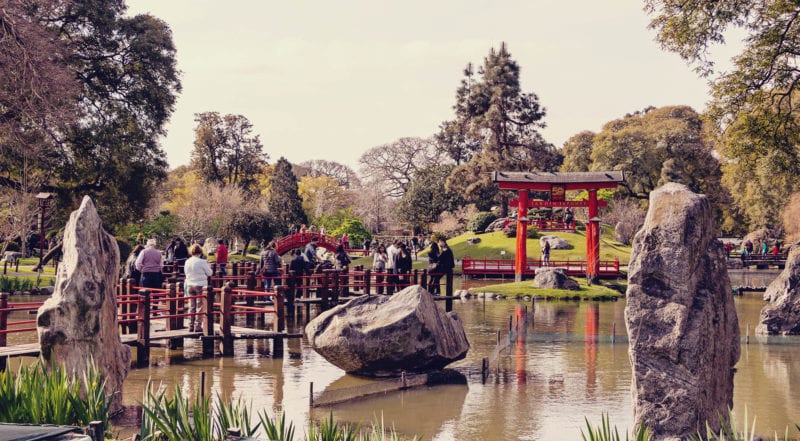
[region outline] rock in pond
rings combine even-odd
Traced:
[[[709,198],[694,193],[681,184],[669,183],[650,194],[650,205],[644,225],[635,236],[629,270],[625,316],[633,375],[632,380],[634,419],[649,426],[658,440],[683,440],[699,432],[705,433],[706,422],[716,433],[720,426],[720,415],[727,416],[732,403],[734,367],[740,355],[740,340],[738,322],[726,266],[726,253],[717,238],[713,212]]]
[[[759,322],[755,330],[756,334],[767,335],[795,335],[800,334],[800,246],[795,245],[791,248],[787,258],[785,269],[770,283],[764,294],[764,300],[770,302],[762,308]]]
[[[438,308],[430,293],[420,286],[416,285],[405,288],[391,296],[377,295],[359,297],[322,313],[306,326],[305,333],[312,347],[329,362],[349,373],[376,377],[397,375],[402,371],[414,373],[438,370],[450,363],[466,356],[469,346],[463,326],[455,312],[445,313]]]
[[[552,268],[547,267],[543,268],[538,268],[535,273],[535,277],[532,285],[537,288],[563,289],[570,290],[577,290],[580,288],[578,282],[568,277],[565,269],[561,268]]]
[[[79,209],[73,212],[65,228],[63,246],[63,260],[59,266],[53,295],[38,310],[37,325],[42,357],[51,364],[63,364],[67,370],[81,377],[92,359],[106,380],[106,391],[114,393],[110,409],[112,413],[121,409],[122,385],[130,366],[130,348],[121,343],[118,327],[115,286],[119,272],[119,250],[115,239],[102,228],[100,218],[91,199],[87,196],[83,200]]]

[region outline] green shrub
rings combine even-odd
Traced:
[[[516,236],[516,226],[509,226],[503,229],[503,234],[508,238],[515,238]]]
[[[249,248],[248,246],[247,253],[250,254],[259,254],[261,251],[259,247],[257,246],[250,246]]]
[[[476,233],[483,233],[488,226],[495,220],[498,218],[492,212],[478,212],[468,221],[467,226],[467,230]]]
[[[121,240],[117,238],[116,240],[119,248],[120,254],[120,263],[125,262],[132,251],[132,247],[127,241]]]
[[[26,424],[87,425],[92,421],[103,421],[108,428],[108,411],[114,394],[108,394],[105,389],[105,381],[92,360],[89,364],[85,375],[81,378],[69,373],[63,365],[45,369],[44,363],[40,358],[39,362],[29,367],[21,366],[15,376],[8,371],[0,371],[0,422]]]
[[[526,237],[529,239],[535,239],[539,237],[538,230],[535,226],[531,225],[528,225],[527,228],[526,233]]]
[[[594,428],[586,418],[585,419],[588,434],[581,431],[582,441],[621,441],[622,439],[616,426],[611,426],[608,415],[604,414],[601,419],[601,425]],[[642,441],[649,441],[653,439],[653,435],[648,428],[643,423],[631,439],[626,432],[625,436],[625,440]]]
[[[29,278],[27,278],[0,276],[0,292],[6,292],[10,293],[18,291],[29,291],[36,285],[38,288],[38,283],[35,284],[34,281]]]

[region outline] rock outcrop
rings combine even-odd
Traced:
[[[448,364],[466,356],[469,346],[461,321],[455,313],[444,313],[436,306],[431,294],[418,285],[408,287],[391,296],[362,296],[322,313],[306,326],[305,332],[311,346],[332,364],[348,372],[368,376],[393,376],[403,371],[415,373],[441,369]]]
[[[563,289],[572,290],[578,290],[579,286],[578,282],[568,277],[565,269],[561,268],[538,268],[535,273],[535,277],[532,285],[537,288]]]
[[[759,322],[755,330],[756,334],[767,335],[791,335],[800,334],[800,247],[795,246],[790,249],[787,259],[785,269],[770,283],[764,294],[764,300],[771,302],[762,308]]]
[[[725,416],[732,405],[734,367],[740,356],[739,328],[726,266],[726,257],[722,244],[717,240],[711,204],[705,196],[693,193],[683,185],[670,183],[650,193],[650,205],[644,225],[635,237],[629,270],[625,317],[629,340],[629,354],[633,371],[632,386],[635,421],[643,422],[653,430],[658,440],[680,440],[705,429],[706,422],[716,431],[720,424],[719,415]]]
[[[549,242],[551,250],[567,249],[571,249],[572,247],[569,242],[556,236],[552,235],[547,235],[539,237],[540,246],[543,246],[545,242]]]
[[[56,278],[54,294],[39,308],[37,319],[39,339],[43,358],[51,363],[64,364],[68,371],[82,376],[92,358],[105,378],[107,391],[115,393],[111,408],[112,413],[121,409],[122,385],[130,366],[130,349],[121,343],[118,328],[115,289],[119,263],[119,250],[114,238],[103,230],[100,218],[91,199],[87,196],[83,200],[79,209],[72,213],[64,232],[63,255]]]

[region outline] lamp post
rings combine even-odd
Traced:
[[[40,220],[39,218],[40,229],[39,246],[40,244],[39,267],[41,268],[43,260],[44,251],[45,229],[45,212],[48,202],[52,195],[46,192],[41,192],[36,195],[37,203],[40,210]]]

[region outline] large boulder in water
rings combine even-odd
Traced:
[[[454,312],[444,313],[436,305],[430,293],[419,285],[408,287],[391,296],[362,296],[322,313],[306,326],[305,333],[312,347],[329,362],[347,372],[369,376],[392,376],[402,372],[424,372],[440,369],[451,362],[464,358],[470,347],[461,321]]]
[[[83,200],[79,209],[72,213],[65,229],[63,245],[63,260],[59,266],[53,295],[38,309],[37,323],[41,354],[48,364],[64,365],[68,371],[82,376],[92,359],[105,378],[107,391],[115,395],[110,410],[114,412],[121,409],[122,385],[130,366],[130,348],[121,343],[117,320],[117,309],[115,293],[119,263],[119,251],[115,238],[103,230],[100,218],[91,199],[87,196]]]
[[[720,425],[720,415],[725,416],[732,405],[734,367],[740,356],[739,327],[727,272],[725,251],[716,237],[714,218],[710,202],[705,196],[693,193],[683,185],[670,183],[651,193],[650,204],[645,223],[634,239],[629,271],[625,316],[633,374],[632,382],[634,420],[650,426],[659,440],[685,439],[698,432],[705,433],[706,422],[716,432]]]
[[[787,259],[785,269],[770,283],[764,294],[764,300],[771,302],[762,308],[759,323],[755,330],[756,334],[767,335],[791,335],[800,334],[800,247],[795,246],[790,249]]]

